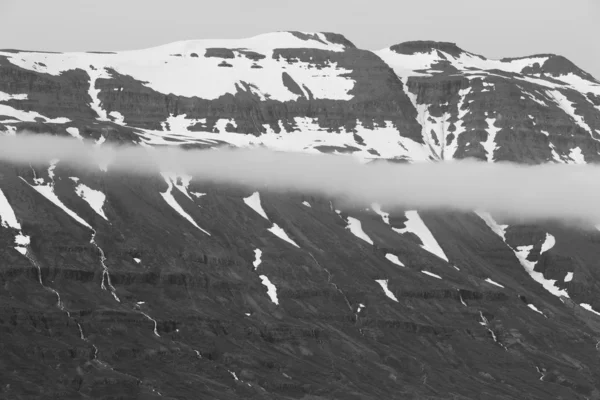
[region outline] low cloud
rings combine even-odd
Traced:
[[[588,222],[596,225],[600,220],[600,168],[592,165],[577,166],[553,164],[530,166],[505,163],[492,164],[470,161],[405,164],[382,162],[362,164],[353,157],[312,154],[275,152],[263,148],[241,149],[224,148],[203,150],[185,150],[175,147],[116,146],[107,143],[97,146],[89,142],[54,136],[21,134],[0,137],[0,161],[18,164],[47,165],[53,158],[74,168],[98,171],[99,164],[108,162],[110,171],[131,174],[154,175],[161,171],[183,173],[194,176],[194,180],[241,185],[254,188],[267,186],[269,190],[295,190],[305,193],[321,194],[357,205],[365,205],[375,202],[382,204],[387,211],[395,208],[469,211],[482,210],[523,221],[555,219],[571,222]]]

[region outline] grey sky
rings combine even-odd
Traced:
[[[598,23],[600,19],[600,0],[427,0],[221,0],[213,1],[191,0],[0,0],[3,33],[0,37],[0,48],[30,49],[56,51],[115,50],[144,48],[179,40],[207,38],[238,38],[278,30],[329,31],[341,33],[361,48],[378,49],[409,40],[434,40],[455,42],[464,49],[493,58],[520,56],[538,53],[555,53],[563,55],[600,79],[600,45],[598,41]]]

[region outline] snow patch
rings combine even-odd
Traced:
[[[487,134],[488,132],[488,137],[486,141],[482,143],[482,145],[486,151],[487,162],[494,162],[494,152],[498,147],[495,141],[496,135],[502,129],[495,126],[496,118],[486,118],[486,122],[488,125]]]
[[[267,220],[269,220],[261,204],[259,192],[255,192],[250,196],[248,197],[243,199],[246,205],[247,205],[260,215]]]
[[[405,265],[401,262],[397,256],[393,254],[387,253],[385,256],[388,260],[395,264],[400,266],[405,267]]]
[[[304,201],[301,203],[307,207],[311,208],[311,206],[309,202],[305,201]]]
[[[255,249],[254,251],[255,255],[255,259],[253,262],[254,270],[256,270],[261,263],[262,262],[261,258],[262,254],[262,251],[259,249]]]
[[[569,163],[571,164],[586,164],[585,158],[580,147],[577,147],[570,149],[569,158],[573,161]]]
[[[269,231],[281,239],[293,245],[298,248],[300,248],[300,246],[290,238],[284,230],[276,224],[273,224],[273,226],[267,230]]]
[[[12,228],[17,230],[21,230],[21,226],[17,219],[13,209],[1,189],[0,190],[0,218],[3,227],[8,228]]]
[[[126,125],[124,121],[124,117],[120,112],[116,111],[112,111],[108,114],[113,120],[113,122],[119,125],[124,126]]]
[[[389,213],[383,212],[380,205],[377,203],[372,203],[371,206],[374,212],[381,216],[383,221],[388,225],[390,224],[389,221]]]
[[[346,229],[350,230],[352,234],[353,234],[357,237],[370,244],[373,245],[373,242],[367,234],[362,230],[362,226],[360,221],[357,219],[352,217],[348,217],[347,220],[348,220],[348,224],[346,227]]]
[[[550,90],[546,92],[565,113],[574,120],[575,123],[583,129],[592,134],[592,132],[588,124],[586,124],[584,118],[577,114],[572,102],[568,100],[566,96],[558,90]]]
[[[580,306],[585,309],[598,315],[600,315],[600,312],[595,311],[590,304],[582,303],[581,302]]]
[[[485,279],[485,281],[493,285],[497,286],[501,288],[505,288],[504,286],[496,282],[489,278]]]
[[[444,252],[436,240],[419,215],[418,212],[413,210],[405,213],[407,220],[403,229],[391,228],[395,231],[401,234],[408,232],[414,233],[420,239],[422,243],[421,247],[426,250],[444,260],[448,262],[448,259]]]
[[[572,281],[574,274],[573,272],[568,272],[564,279],[564,282],[568,282]]]
[[[543,312],[540,311],[536,306],[532,304],[528,304],[527,306],[534,311],[542,315],[544,315]]]
[[[424,275],[425,274],[429,276],[434,277],[438,279],[442,279],[442,277],[436,274],[432,273],[428,271],[423,270],[421,271]]]
[[[278,305],[279,303],[277,296],[277,290],[275,286],[271,282],[268,277],[264,275],[260,275],[261,281],[262,279],[262,284],[267,287],[267,293],[269,297],[274,304]]]
[[[95,212],[107,221],[109,221],[105,214],[103,210],[104,203],[106,198],[105,194],[100,191],[94,190],[83,184],[78,184],[75,190],[78,196],[85,200]]]
[[[0,104],[0,115],[12,118],[14,118],[14,120],[3,121],[3,123],[10,122],[36,122],[36,119],[41,119],[43,123],[58,124],[65,124],[71,122],[71,120],[65,117],[53,118],[46,117],[34,111],[24,111],[16,109],[8,105],[4,104]]]
[[[391,299],[396,302],[398,302],[398,301],[394,294],[389,290],[388,285],[388,280],[375,280],[382,288],[387,297]]]

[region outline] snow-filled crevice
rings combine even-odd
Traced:
[[[142,315],[147,319],[153,322],[153,332],[155,336],[160,337],[160,335],[158,332],[157,328],[158,326],[157,321],[145,312],[141,310],[141,306],[146,303],[142,302],[137,302],[134,306],[134,311]]]
[[[508,351],[504,344],[503,344],[499,341],[497,336],[490,324],[488,319],[484,316],[482,311],[479,311],[479,313],[481,320],[479,324],[485,327],[491,335],[495,343],[499,344],[502,347],[507,351]]]

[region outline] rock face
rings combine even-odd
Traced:
[[[162,174],[145,178],[117,175],[110,170],[81,173],[50,159],[46,168],[0,164],[0,397],[11,399],[145,398],[388,399],[600,399],[600,300],[598,296],[600,232],[547,223],[538,225],[506,224],[488,214],[381,210],[376,204],[368,209],[343,209],[329,199],[297,193],[279,194],[197,182],[191,177]],[[12,134],[25,130],[111,142],[208,147],[259,144],[282,150],[334,152],[403,162],[473,157],[489,161],[596,163],[600,138],[600,84],[561,56],[547,55],[491,61],[449,43],[409,42],[376,52],[361,50],[339,34],[284,32],[238,41],[192,41],[132,52],[63,54],[0,51],[0,130]]]

